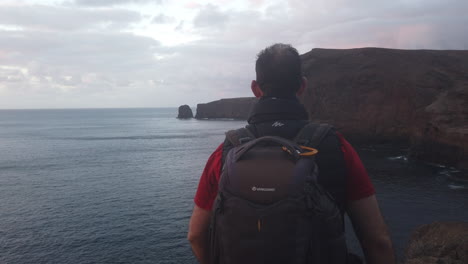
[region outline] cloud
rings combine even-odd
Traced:
[[[216,6],[211,4],[208,4],[202,8],[196,16],[193,21],[194,26],[197,27],[201,28],[212,27],[224,27],[230,18],[229,13],[225,12],[222,12],[219,7]]]
[[[153,17],[151,21],[152,23],[157,24],[165,24],[174,22],[177,20],[174,17],[168,16],[161,13],[158,15]]]
[[[112,6],[130,4],[144,4],[148,3],[161,4],[163,0],[75,0],[74,2],[76,5],[85,6],[101,7],[106,6]]]
[[[19,68],[15,67],[8,67],[2,66],[4,67],[0,67],[0,83],[13,83],[20,82],[24,80],[24,75],[23,71]]]
[[[73,107],[114,107],[175,106],[186,103],[192,105],[225,97],[250,96],[249,83],[254,77],[254,64],[256,55],[260,49],[277,42],[293,44],[302,54],[315,47],[328,48],[351,48],[367,46],[408,49],[468,49],[468,38],[465,27],[468,22],[465,12],[468,8],[468,1],[447,0],[443,2],[434,0],[390,1],[359,0],[351,2],[344,0],[315,1],[297,0],[279,0],[261,1],[249,0],[242,6],[237,2],[225,1],[202,5],[195,2],[157,1],[160,6],[152,5],[150,1],[88,1],[76,1],[76,5],[24,5],[20,7],[0,5],[0,108]],[[146,4],[142,8],[135,4]]]
[[[262,0],[249,0],[250,4],[255,7],[261,7],[264,3],[266,1]]]
[[[173,29],[176,31],[183,31],[185,22],[183,19],[182,21],[180,21],[178,25]]]
[[[0,50],[7,54],[1,62],[0,73],[0,84],[3,84],[3,92],[7,91],[16,99],[8,101],[16,101],[22,107],[30,108],[35,106],[23,103],[26,99],[38,93],[53,96],[62,96],[66,92],[71,97],[80,98],[99,105],[99,99],[86,99],[84,98],[100,97],[115,93],[124,98],[123,94],[129,94],[133,84],[138,84],[134,89],[150,87],[144,83],[158,78],[156,54],[164,54],[164,49],[159,50],[160,44],[151,38],[136,36],[130,33],[114,33],[110,32],[106,34],[93,32],[1,32],[0,37]],[[42,100],[36,103],[36,107],[44,107],[47,101]],[[67,100],[59,104],[63,107],[67,107]],[[11,102],[0,100],[0,106]]]
[[[190,9],[198,9],[203,6],[201,4],[197,2],[191,1],[192,2],[187,2],[184,7]]]
[[[422,48],[429,49],[463,49],[468,47],[468,35],[464,34],[464,25],[468,23],[468,19],[463,10],[468,10],[468,3],[452,0],[442,3],[435,1],[424,2],[424,6],[416,1],[406,3],[394,2],[376,3],[370,0],[358,1],[351,3],[343,0],[337,1],[309,1],[292,0],[288,1],[270,1],[262,11],[236,10],[228,10],[220,11],[219,8],[211,7],[222,18],[229,17],[228,24],[224,18],[218,21],[224,27],[218,27],[218,32],[200,31],[211,42],[228,44],[230,42],[242,45],[246,44],[260,47],[277,42],[291,43],[299,47],[301,52],[305,52],[314,47],[333,48],[347,48],[367,46],[376,46],[403,49],[407,48],[414,49]],[[201,10],[198,17],[205,17],[206,26],[215,25],[217,20],[214,15],[211,20],[208,15],[203,16]],[[419,28],[410,33],[409,28]],[[446,41],[451,38],[457,41]]]
[[[141,20],[141,15],[133,11],[118,9],[78,9],[69,7],[36,5],[26,6],[0,6],[0,25],[16,26],[38,30],[60,30],[64,31],[89,29],[106,30],[115,30],[127,27],[130,23],[135,23]]]

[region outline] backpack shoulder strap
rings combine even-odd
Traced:
[[[235,147],[247,142],[256,138],[254,134],[248,129],[244,127],[236,130],[231,130],[226,132],[226,139]]]
[[[303,127],[299,132],[294,140],[296,142],[301,145],[309,146],[310,147],[317,148],[320,144],[322,141],[333,128],[331,125],[327,124],[319,124],[309,123]]]
[[[346,198],[346,165],[344,159],[343,153],[340,146],[341,145],[337,137],[333,126],[326,124],[318,124],[308,123],[297,135],[295,140],[298,144],[318,149],[319,153],[317,157],[321,155],[321,150],[326,153],[326,158],[318,159],[316,160],[317,164],[327,174],[321,173],[318,176],[318,180],[327,191],[332,195],[339,206],[341,213],[343,214],[345,210]],[[334,140],[323,140],[330,134],[337,138]]]
[[[222,165],[223,163],[224,165],[227,154],[232,148],[237,146],[242,145],[242,144],[255,139],[257,137],[247,128],[249,127],[245,127],[239,129],[227,131],[226,133],[226,137],[223,145],[222,160]]]

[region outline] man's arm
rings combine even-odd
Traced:
[[[220,144],[216,150],[212,154],[208,160],[199,182],[196,194],[194,200],[195,204],[189,225],[189,229],[187,238],[191,245],[193,252],[200,263],[204,264],[209,262],[209,227],[211,219],[211,209],[218,192],[218,181],[221,171],[223,144]]]
[[[380,211],[375,195],[370,196],[359,200],[349,202],[347,206],[347,212],[350,217],[356,234],[359,240],[368,264],[395,264],[396,261],[392,244],[386,225]]]
[[[190,220],[189,229],[187,240],[188,239],[191,245],[194,254],[200,263],[205,264],[209,264],[209,228],[211,217],[211,211],[206,210],[199,207],[195,204],[194,209]]]

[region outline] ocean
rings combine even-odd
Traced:
[[[155,108],[151,109],[88,109],[58,110],[0,110],[0,263],[196,263],[186,239],[187,230],[199,177],[210,154],[224,140],[224,131],[243,126],[245,121],[219,120],[178,120],[176,108]],[[401,257],[411,230],[420,225],[438,221],[468,221],[468,186],[451,181],[448,176],[460,173],[456,169],[407,160],[404,148],[385,145],[369,145],[356,147],[370,173],[382,211],[389,226],[397,253]],[[350,249],[360,254],[358,245],[348,225]]]

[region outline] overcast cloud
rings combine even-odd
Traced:
[[[258,51],[268,45],[278,42],[293,44],[302,54],[316,47],[329,48],[382,47],[405,49],[468,49],[468,37],[466,33],[468,0],[414,0],[386,1],[364,0],[348,1],[342,0],[314,1],[310,0],[268,1],[257,0],[231,1],[225,0],[207,1],[122,0],[102,1],[81,0],[71,1],[0,1],[0,108],[139,107],[161,107],[206,102],[226,97],[250,96],[249,86],[254,74],[254,61]]]
[[[92,6],[97,7],[108,6],[112,6],[130,4],[139,4],[154,3],[159,4],[163,1],[161,0],[75,0],[74,3],[78,5],[85,6]]]

